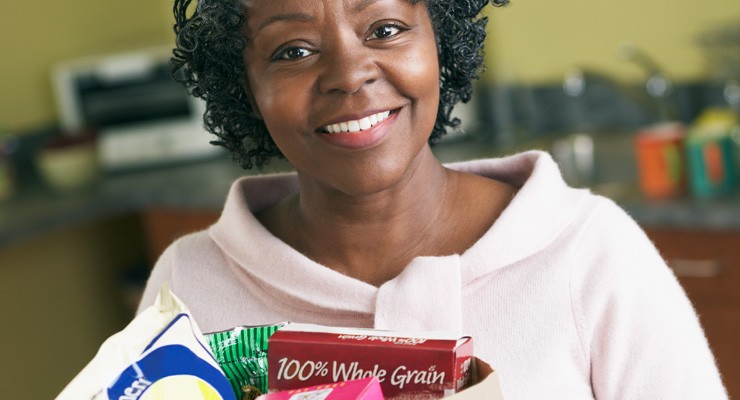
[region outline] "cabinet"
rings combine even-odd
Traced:
[[[220,211],[216,211],[197,209],[152,208],[143,211],[141,215],[147,243],[147,253],[149,262],[152,267],[163,251],[176,239],[184,235],[204,229],[216,222],[220,215]]]
[[[697,311],[711,347],[715,355],[726,386],[731,398],[740,398],[740,333],[740,232],[681,230],[647,227],[644,229],[675,272]]]
[[[122,295],[122,278],[131,267],[139,263],[144,256],[144,242],[139,240],[141,228],[138,219],[130,216],[122,216],[52,230],[3,246],[0,251],[0,340],[3,344],[0,368],[1,399],[54,399],[73,378],[94,356],[102,342],[130,322],[131,315]]]

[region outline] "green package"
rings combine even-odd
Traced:
[[[267,382],[268,367],[267,354],[269,337],[286,323],[279,324],[260,326],[242,326],[226,331],[217,332],[204,335],[217,361],[231,384],[238,399],[243,398],[249,387],[257,388],[262,394],[267,392]]]

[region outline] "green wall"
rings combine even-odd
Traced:
[[[705,78],[709,72],[701,50],[694,42],[696,34],[708,28],[734,20],[740,20],[740,0],[707,0],[699,3],[682,0],[624,0],[620,1],[592,0],[549,1],[545,0],[513,0],[509,7],[492,10],[491,36],[487,48],[490,61],[486,77],[491,80],[511,80],[523,82],[553,81],[559,79],[568,68],[575,66],[588,66],[621,77],[638,80],[641,72],[637,67],[619,60],[615,55],[615,46],[622,40],[632,41],[651,55],[677,80],[693,80]],[[129,0],[122,2],[91,0],[28,0],[6,2],[0,15],[0,77],[0,126],[12,130],[28,129],[55,121],[56,115],[48,71],[55,62],[68,58],[171,43],[171,0]]]
[[[512,0],[508,7],[490,10],[490,31],[487,52],[490,64],[485,78],[501,81],[547,82],[560,79],[569,68],[576,66],[592,68],[623,79],[634,80],[644,76],[636,65],[620,60],[614,50],[621,41],[630,41],[647,53],[677,81],[691,81],[709,77],[711,69],[705,61],[704,52],[696,43],[696,36],[703,31],[733,22],[740,25],[740,0],[709,0],[698,2],[683,0],[577,0],[559,1],[537,0]]]
[[[56,121],[56,113],[50,80],[50,70],[54,63],[70,58],[168,44],[172,41],[170,12],[172,3],[167,0],[128,0],[124,1],[94,0],[23,0],[25,1],[4,1],[0,15],[0,127],[10,131],[30,129]]]

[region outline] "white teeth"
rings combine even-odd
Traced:
[[[350,121],[348,122],[349,132],[352,133],[360,131],[360,125],[358,121]]]
[[[351,133],[358,132],[362,130],[366,130],[388,118],[390,114],[390,111],[385,111],[365,117],[359,120],[355,120],[343,122],[326,126],[323,128],[329,133],[349,132]]]
[[[368,129],[372,126],[370,120],[370,118],[366,117],[361,119],[360,118],[359,123],[360,129],[364,130]]]

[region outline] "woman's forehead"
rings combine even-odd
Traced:
[[[418,4],[424,8],[426,3],[422,0],[241,0],[246,19],[244,34],[250,37],[258,32],[264,27],[278,21],[301,21],[306,22],[315,20],[318,15],[330,13],[336,15],[357,16],[381,7],[387,10],[391,10],[412,7]]]

